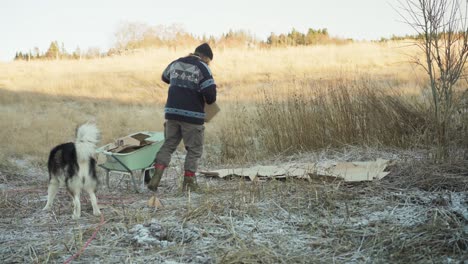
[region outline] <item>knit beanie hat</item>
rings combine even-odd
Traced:
[[[204,43],[200,45],[195,49],[195,53],[206,56],[207,57],[211,60],[213,60],[213,53],[210,47],[207,43]]]

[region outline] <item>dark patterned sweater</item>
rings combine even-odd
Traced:
[[[195,124],[204,124],[205,114],[204,109],[205,103],[210,104],[216,102],[216,85],[209,67],[197,56],[191,55],[176,60],[169,64],[162,74],[162,80],[170,85],[169,87],[168,96],[165,108],[165,118],[171,120],[177,120]]]

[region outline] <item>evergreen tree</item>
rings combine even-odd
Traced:
[[[81,57],[82,53],[80,48],[79,47],[78,45],[77,47],[73,53],[72,55],[74,59],[81,59]]]
[[[45,54],[45,57],[49,59],[58,59],[60,54],[59,46],[57,41],[52,41],[48,49]]]
[[[277,46],[279,41],[277,35],[272,32],[268,38],[267,39],[267,44],[274,46]]]

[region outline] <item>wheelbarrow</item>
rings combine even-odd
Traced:
[[[102,146],[95,151],[99,155],[97,160],[101,160],[102,155],[106,158],[104,163],[97,165],[106,171],[106,183],[108,188],[110,188],[109,180],[110,172],[114,171],[126,173],[130,175],[133,186],[136,192],[139,192],[134,172],[140,170],[143,174],[154,168],[152,167],[156,154],[164,143],[164,132],[157,132],[146,131],[142,132],[138,132],[119,139],[112,143]]]

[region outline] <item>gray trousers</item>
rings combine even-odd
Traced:
[[[198,125],[180,121],[172,120],[167,120],[164,125],[165,127],[165,141],[157,154],[155,160],[156,164],[161,164],[165,166],[168,166],[171,160],[171,156],[178,146],[183,138],[183,140],[187,154],[185,159],[184,168],[187,171],[196,172],[198,167],[198,161],[201,157],[203,153],[204,135],[204,125]]]

